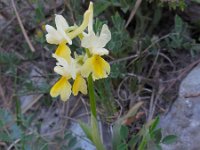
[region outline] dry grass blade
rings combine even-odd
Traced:
[[[135,115],[140,107],[141,107],[144,102],[139,102],[133,106],[124,117],[124,119],[126,119]]]
[[[12,0],[12,5],[14,9],[14,11],[16,15],[17,19],[21,29],[27,43],[32,52],[35,52],[35,49],[31,43],[29,38],[26,32],[21,20],[15,5],[14,0]]]
[[[0,98],[3,100],[4,104],[4,106],[7,102],[6,103],[5,93],[0,83]]]
[[[20,142],[21,139],[18,139],[14,141],[7,149],[7,150],[11,150],[14,146],[15,145],[19,142]]]
[[[155,111],[156,106],[159,99],[163,92],[165,88],[163,87],[159,87],[159,89],[157,95],[155,94],[155,90],[153,90],[152,94],[149,108],[149,112],[148,116],[147,121],[148,122],[153,119],[153,118]]]
[[[131,13],[125,26],[127,28],[130,23],[134,17],[134,16],[142,1],[143,0],[137,0],[133,9],[131,12]]]
[[[37,101],[45,94],[41,94],[37,95],[34,97],[33,98],[30,102],[30,104],[29,102],[26,106],[22,107],[22,112],[23,114],[26,113]]]
[[[16,147],[14,146],[22,140],[23,139],[18,138],[20,139],[17,139],[6,149],[9,150],[13,149],[13,147]],[[27,134],[27,135],[31,135],[33,132],[32,131]]]
[[[129,109],[128,113],[122,117],[122,118],[117,121],[119,124],[125,124],[123,123],[127,121],[126,120],[136,115],[139,109],[143,104],[145,102],[139,101],[141,102],[136,103],[133,107]]]

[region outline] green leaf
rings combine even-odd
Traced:
[[[133,150],[139,141],[140,139],[140,137],[138,135],[133,135],[131,139],[128,144],[129,144],[129,145]]]
[[[161,128],[158,129],[153,132],[154,137],[153,135],[153,137],[155,141],[155,143],[158,143],[156,144],[160,143],[161,139],[162,139],[162,135]]]
[[[157,116],[153,122],[150,127],[150,133],[154,131],[156,128],[160,120],[161,119]]]
[[[129,10],[130,6],[130,4],[125,0],[120,0],[120,3],[121,7],[120,5],[121,10],[125,13]]]
[[[0,127],[1,129],[4,125],[4,123],[1,119],[0,121]]]
[[[93,115],[92,113],[91,118],[91,129],[93,142],[97,149],[98,150],[105,150],[104,146],[101,140],[101,136],[100,135],[102,134],[99,133],[98,124],[97,120],[96,119]]]
[[[177,136],[175,135],[169,135],[165,137],[164,137],[162,141],[163,144],[171,144],[175,142],[176,142],[177,138]]]
[[[86,134],[87,138],[91,140],[92,141],[93,141],[92,137],[92,133],[90,132],[92,132],[89,126],[86,124],[82,122],[79,122],[80,125],[85,134]]]
[[[113,63],[111,66],[111,70],[110,77],[113,78],[124,78],[124,74],[126,74],[127,70],[124,68],[125,64],[124,62],[119,62],[121,63]]]
[[[162,150],[162,147],[160,145],[156,145],[156,150]]]
[[[45,143],[41,144],[41,145],[39,150],[48,150],[48,143]]]
[[[11,127],[11,132],[12,130],[11,135],[11,136],[14,140],[15,139],[21,138],[21,137],[23,133],[23,132],[20,128],[20,127],[15,124],[14,123]]]
[[[120,16],[118,12],[116,12],[114,16],[111,17],[113,25],[115,26],[113,27],[120,31],[121,29],[122,31],[125,27],[125,20]]]
[[[20,60],[15,53],[0,52],[0,64],[4,64],[15,65],[19,63],[20,61]]]
[[[96,119],[92,114],[91,117],[91,129],[89,126],[82,122],[79,122],[80,125],[83,130],[87,136],[95,146],[97,150],[105,150],[103,143],[102,143],[98,127],[98,123]]]
[[[68,132],[66,132],[64,138],[66,140],[72,137],[72,133]]]
[[[94,24],[94,29],[95,33],[100,33],[102,28],[103,24],[107,24],[107,21],[103,21],[98,18],[96,18]]]
[[[26,144],[25,143],[24,148],[26,150],[32,150],[30,145]]]
[[[94,14],[94,16],[97,16],[106,10],[111,4],[109,1],[105,0],[101,0],[100,2],[100,0],[96,2],[94,6],[94,11],[95,9]]]
[[[113,128],[112,143],[112,147],[113,149],[117,149],[117,146],[121,143],[120,132],[121,124],[115,123],[117,124],[114,124]]]
[[[146,150],[147,142],[146,136],[145,138],[144,136],[140,144],[139,145],[138,150]]]
[[[0,141],[6,142],[10,142],[11,140],[11,139],[8,134],[7,134],[3,132],[1,133],[0,134]]]
[[[45,16],[44,14],[44,10],[43,12],[44,8],[41,1],[37,1],[36,5],[37,7],[35,9],[35,17],[38,24],[41,20],[43,20]]]
[[[123,117],[122,116],[122,121],[136,115],[136,113],[137,113],[139,108],[142,106],[143,102],[139,102],[136,104],[131,108],[130,109],[127,114]]]
[[[121,144],[117,146],[117,150],[127,150],[128,149],[128,145],[124,143]]]
[[[75,146],[77,142],[77,141],[76,137],[72,137],[69,141],[68,143],[68,147],[71,148]]]
[[[126,139],[128,136],[128,127],[123,125],[122,125],[120,129],[120,136],[121,140],[126,140]]]
[[[113,133],[112,142],[113,149],[117,149],[117,146],[120,142],[121,144],[121,137],[120,139],[121,133],[120,129],[121,131],[122,122],[126,119],[130,117],[135,115],[136,114],[138,110],[141,106],[143,103],[144,102],[139,102],[133,106],[126,115],[119,119],[118,120],[114,125],[113,129]],[[124,135],[128,133],[125,133],[128,131],[122,131]],[[123,128],[122,130],[124,130]]]
[[[181,16],[180,18],[177,14],[175,17],[175,30],[177,33],[181,33],[181,32],[183,29],[183,24],[184,24],[181,18]]]

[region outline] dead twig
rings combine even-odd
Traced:
[[[16,17],[17,16],[13,16],[1,29],[0,33],[2,34],[3,30],[4,31],[15,21]],[[23,13],[25,11],[30,10],[30,8],[24,8],[19,11],[18,12],[19,15]]]
[[[20,142],[21,139],[18,139],[16,140],[9,146],[7,150],[11,150],[14,146],[15,145],[19,142]]]
[[[120,93],[120,92],[122,88],[120,87],[122,87],[124,83],[129,77],[125,77],[120,83],[117,90],[117,94],[118,98],[122,101],[126,101],[128,98],[127,94],[125,93],[124,97],[126,98],[124,98],[122,97]]]
[[[160,50],[161,49],[159,49],[156,55],[152,65],[151,66],[151,67],[147,75],[147,77],[151,77],[150,76],[157,62],[159,56]]]
[[[15,5],[14,0],[10,1],[12,2],[12,5],[14,9],[14,11],[16,15],[18,22],[23,34],[28,45],[32,52],[35,52],[35,49],[31,43],[29,38],[22,23],[21,19],[19,15]]]
[[[155,90],[153,90],[151,99],[149,108],[149,112],[147,121],[150,121],[153,117],[155,110],[155,109],[157,105],[157,103],[160,97],[164,90],[164,85],[163,87],[159,87],[158,93],[155,95],[156,91],[155,93]]]
[[[19,139],[16,139],[7,149],[7,150],[11,150],[14,146],[15,148],[15,145],[21,141],[20,137]],[[28,135],[30,135],[34,133],[32,131],[27,134]]]
[[[70,111],[69,113],[69,117],[70,117],[78,110],[80,106],[81,98],[79,97],[73,107]]]
[[[118,120],[122,115],[123,107],[120,102],[116,99],[114,99],[117,103],[120,108],[119,115],[118,116]]]
[[[132,55],[127,57],[116,59],[118,60],[111,61],[109,62],[110,64],[119,63],[123,61],[126,61],[131,59],[136,58],[138,57],[137,53],[136,55]]]
[[[180,33],[171,33],[167,34],[158,39],[149,45],[147,48],[142,51],[142,54],[144,54],[148,52],[148,50],[161,41],[173,35],[177,35]]]
[[[137,0],[133,9],[131,12],[131,13],[125,26],[126,29],[130,23],[134,17],[134,16],[142,1],[143,0]]]
[[[4,106],[6,105],[7,107],[7,100],[6,102],[5,92],[2,87],[0,83],[0,97],[2,98]]]
[[[187,73],[191,71],[194,67],[200,63],[200,59],[198,59],[198,60],[192,63],[186,67],[185,68],[179,76],[174,80],[173,81],[165,90],[165,91],[169,91],[167,90],[171,89],[171,87],[173,87],[176,82],[179,81],[185,77]]]
[[[173,71],[174,71],[176,67],[170,58],[163,53],[159,53],[159,55],[166,59],[171,65],[173,67]]]

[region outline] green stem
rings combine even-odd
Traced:
[[[96,110],[96,103],[95,99],[94,86],[93,81],[91,73],[88,78],[88,86],[89,92],[90,106],[91,111],[94,117],[96,118],[96,113],[97,115]]]

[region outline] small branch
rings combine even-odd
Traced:
[[[111,61],[109,62],[110,64],[119,63],[123,61],[125,61],[138,57],[138,55],[136,54],[134,55],[129,56],[121,58],[120,58],[116,60]]]
[[[142,1],[143,0],[137,0],[133,9],[131,12],[131,13],[125,26],[125,28],[127,28],[131,21],[134,17],[134,16]]]
[[[23,34],[28,45],[32,52],[35,52],[35,49],[31,43],[29,38],[25,30],[19,15],[16,8],[14,1],[15,0],[12,0],[12,5],[14,9],[14,11],[16,15],[18,22]]]
[[[200,59],[197,60],[186,67],[184,69],[181,74],[180,72],[180,76],[179,74],[178,77],[174,78],[176,79],[171,81],[173,82],[168,86],[166,86],[168,87],[164,90],[167,91],[173,87],[177,81],[179,81],[185,77],[193,68],[199,64],[200,64]]]
[[[9,146],[7,150],[11,150],[13,146],[17,144],[19,142],[20,142],[21,139],[18,139],[16,140]]]

